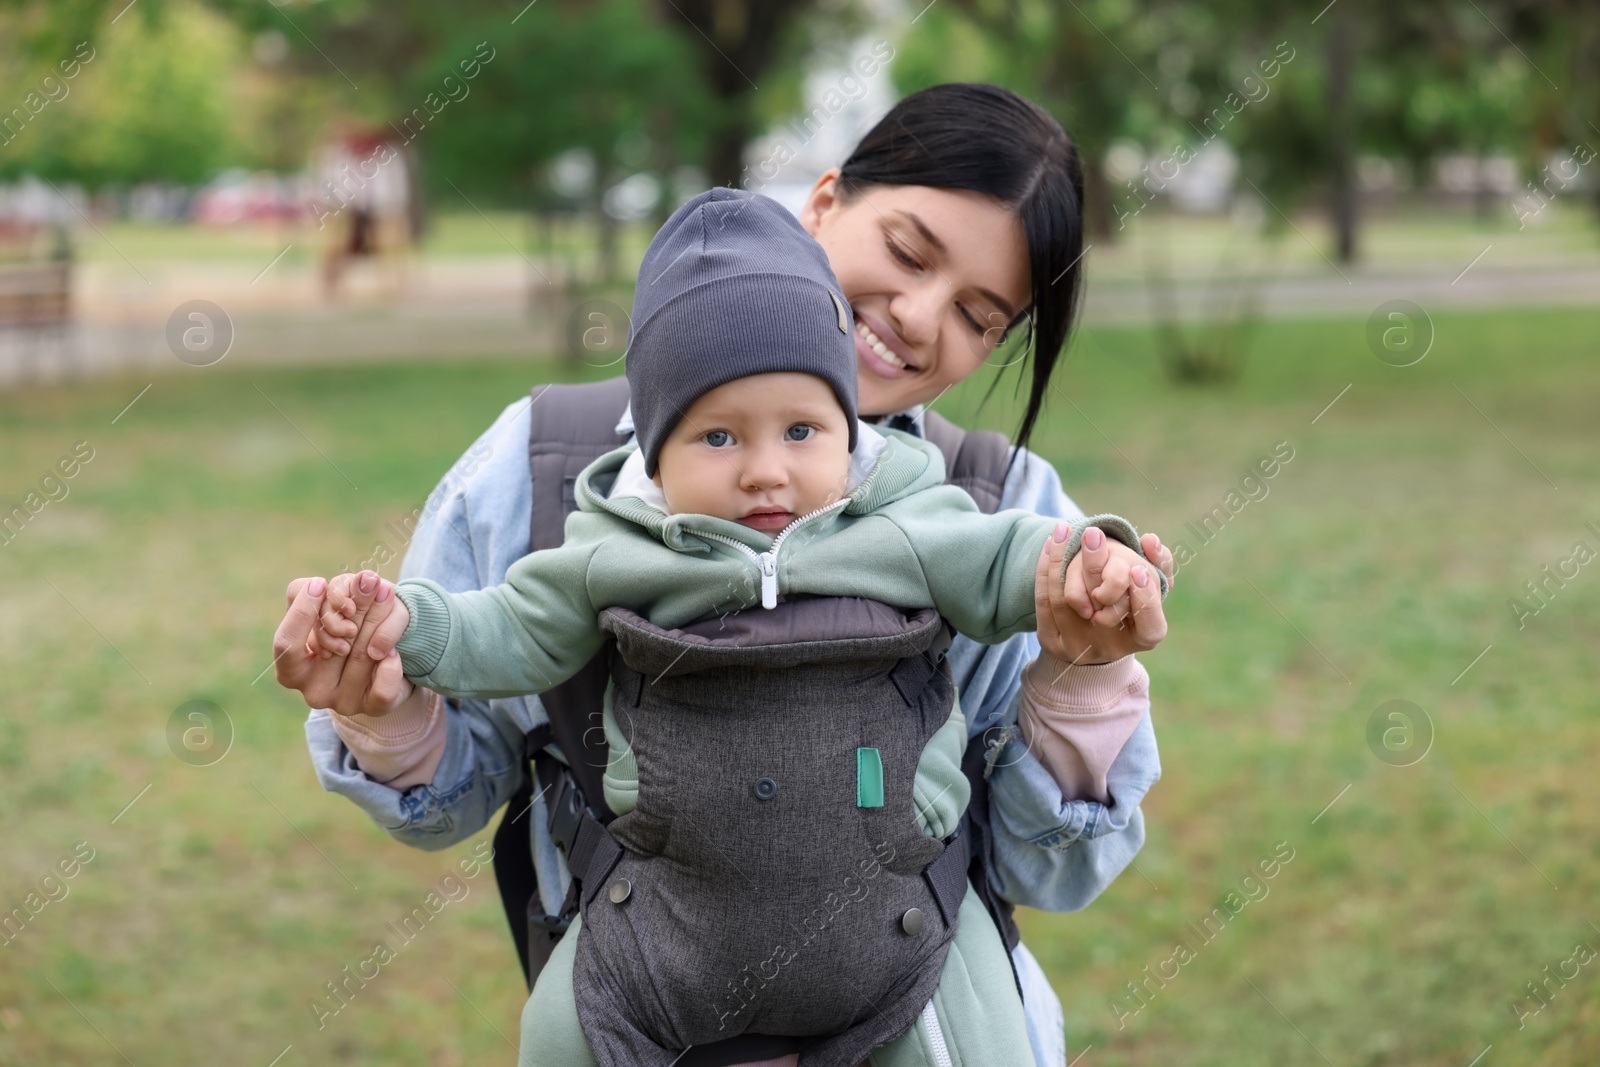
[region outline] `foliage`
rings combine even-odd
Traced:
[[[418,101],[454,72],[459,58],[471,55],[477,41],[489,41],[496,55],[471,84],[471,94],[418,138],[442,189],[446,179],[468,192],[482,192],[503,203],[524,201],[536,168],[567,149],[584,148],[592,154],[602,179],[620,177],[619,167],[649,165],[649,156],[630,155],[629,144],[658,131],[653,119],[663,109],[672,114],[670,157],[695,159],[702,146],[699,133],[707,105],[694,74],[694,60],[681,36],[658,25],[648,0],[606,0],[585,8],[540,4],[510,28],[492,35],[481,25],[456,31],[435,58],[408,79],[408,93]]]
[[[16,73],[0,82],[1,98],[27,107],[28,99],[49,101],[0,153],[0,174],[35,173],[52,180],[81,182],[90,188],[143,181],[202,182],[239,155],[231,88],[243,52],[238,33],[228,21],[191,3],[167,3],[151,17],[125,18],[110,32],[98,33],[55,58],[41,60],[12,52],[8,64]],[[62,61],[79,63],[75,78],[63,77]]]
[[[1431,0],[1404,6],[1370,0],[1340,0],[1317,13],[1261,0],[1236,0],[1204,5],[1176,0],[1087,0],[1061,5],[1039,0],[953,0],[926,13],[920,30],[902,45],[896,83],[909,90],[942,80],[981,79],[1007,85],[1051,109],[1081,144],[1088,171],[1090,220],[1101,239],[1115,239],[1117,218],[1148,200],[1136,181],[1113,186],[1101,173],[1109,146],[1121,138],[1141,145],[1158,160],[1217,137],[1240,156],[1242,175],[1271,206],[1268,219],[1277,227],[1307,203],[1332,202],[1339,188],[1354,186],[1356,158],[1370,153],[1400,160],[1423,182],[1433,161],[1443,154],[1511,152],[1536,170],[1544,154],[1595,133],[1587,124],[1600,121],[1600,86],[1582,50],[1600,44],[1600,21],[1590,9],[1562,1],[1460,5]],[[1260,65],[1276,58],[1280,71],[1266,80]]]

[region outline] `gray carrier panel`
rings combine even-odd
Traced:
[[[579,1017],[602,1067],[670,1066],[684,1049],[743,1034],[822,1035],[802,1052],[802,1067],[850,1067],[912,1025],[938,984],[966,884],[965,842],[946,845],[923,834],[914,815],[913,784],[922,749],[949,716],[954,692],[942,659],[950,634],[934,609],[903,610],[859,598],[799,599],[666,631],[625,609],[607,609],[601,628],[615,639],[613,713],[638,762],[637,808],[611,823],[598,846],[585,849],[581,928],[574,977]]]

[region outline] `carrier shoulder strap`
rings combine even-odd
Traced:
[[[529,545],[531,552],[563,544],[565,515],[576,509],[574,489],[577,476],[591,461],[627,442],[627,436],[616,433],[615,427],[629,401],[627,378],[619,377],[599,382],[534,386],[530,395],[530,473],[533,487]]]
[[[600,382],[538,385],[531,390],[529,457],[531,484],[530,551],[561,545],[566,515],[575,508],[575,478],[589,463],[627,440],[614,429],[629,399],[625,377]],[[530,733],[525,740],[526,756],[554,763],[542,750],[554,741],[570,764],[572,781],[581,789],[582,797],[561,797],[568,802],[588,800],[597,818],[609,821],[613,816],[604,806],[601,777],[608,756],[600,721],[607,675],[603,656],[598,656],[569,680],[540,696],[550,722]],[[529,987],[559,936],[559,928],[537,925],[547,918],[540,904],[527,815],[534,799],[534,782],[525,761],[522,782],[508,804],[494,837],[494,867],[498,886]]]
[[[1006,469],[1010,458],[1011,446],[1005,436],[995,431],[983,430],[965,431],[936,412],[928,411],[923,414],[925,438],[940,448],[945,457],[948,483],[960,487],[973,497],[981,511],[991,514],[999,510]]]
[[[627,380],[620,377],[597,383],[553,384],[536,387],[531,394],[532,413],[529,449],[532,496],[529,551],[560,547],[563,542],[566,515],[576,509],[575,482],[582,470],[600,456],[626,442],[614,429],[628,401]],[[608,758],[599,716],[608,677],[603,656],[598,655],[570,679],[539,696],[549,718],[551,738],[561,750],[585,798],[605,822],[611,818],[603,807],[602,774]]]

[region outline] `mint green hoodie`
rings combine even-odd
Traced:
[[[934,606],[960,633],[989,644],[1035,627],[1034,578],[1039,552],[1058,521],[1017,509],[985,515],[962,489],[946,484],[943,456],[935,445],[900,431],[879,430],[889,440],[862,482],[835,504],[798,519],[776,537],[730,520],[695,514],[667,514],[635,496],[607,497],[619,470],[638,445],[631,442],[601,457],[581,472],[574,488],[579,509],[568,517],[562,547],[529,554],[509,568],[504,585],[450,595],[429,579],[405,579],[398,588],[412,619],[398,646],[408,678],[451,696],[485,698],[544,691],[571,676],[601,648],[597,616],[606,607],[622,605],[667,630],[710,615],[776,603],[778,597],[796,594],[857,596],[907,608]]]
[[[567,517],[563,546],[529,554],[510,567],[504,585],[452,594],[428,579],[404,579],[396,589],[411,614],[398,648],[407,677],[446,695],[482,698],[541,692],[569,678],[601,648],[598,615],[605,607],[625,606],[667,630],[714,614],[776,604],[778,597],[797,593],[865,597],[904,608],[935,607],[961,633],[990,644],[1035,627],[1034,581],[1038,555],[1058,520],[1015,509],[984,515],[965,491],[945,483],[944,458],[936,445],[908,433],[873,427],[888,440],[875,463],[841,501],[796,520],[775,537],[730,520],[695,514],[668,514],[635,495],[609,496],[619,471],[639,446],[629,443],[597,459],[580,473],[575,488],[578,510]],[[968,736],[958,702],[919,760],[914,792],[919,823],[930,836],[942,838],[953,832],[969,798],[960,765]],[[603,723],[614,754],[604,777],[607,804],[619,815],[633,809],[637,793],[637,771],[630,745],[612,717],[608,692]],[[1069,561],[1090,523],[1138,551],[1138,533],[1120,517],[1102,514],[1077,527],[1066,548]],[[1165,595],[1166,576],[1154,569]]]

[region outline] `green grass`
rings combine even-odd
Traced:
[[[1172,636],[1147,662],[1165,774],[1146,802],[1150,838],[1137,864],[1083,914],[1024,914],[1024,935],[1062,993],[1074,1055],[1092,1043],[1085,1065],[1440,1065],[1490,1064],[1587,1063],[1600,1057],[1600,960],[1592,961],[1519,1031],[1509,1004],[1583,942],[1600,950],[1600,786],[1589,762],[1600,748],[1593,666],[1600,562],[1585,567],[1520,631],[1507,601],[1582,540],[1600,552],[1594,403],[1600,312],[1561,310],[1435,315],[1438,340],[1421,364],[1393,369],[1369,354],[1360,318],[1263,324],[1238,384],[1204,391],[1165,382],[1148,331],[1094,328],[1074,343],[1037,443],[1086,510],[1117,510],[1194,552],[1167,604]],[[0,723],[0,818],[7,824],[0,906],[16,906],[80,840],[97,854],[0,954],[0,1064],[266,1064],[292,1043],[281,1064],[509,1062],[524,993],[487,871],[322,1031],[309,1004],[472,849],[430,855],[394,844],[352,806],[319,790],[304,753],[302,705],[261,673],[289,577],[331,571],[395,540],[383,524],[411,510],[494,415],[552,368],[504,362],[290,371],[175,368],[118,418],[149,378],[30,388],[0,398],[0,500],[8,509],[81,440],[95,456],[0,554],[0,663],[8,693]],[[1364,740],[1373,709],[1397,697],[1421,706],[1433,723],[1432,751],[1410,768],[1380,763]],[[168,717],[192,698],[220,704],[235,731],[231,752],[212,767],[186,767],[168,751]],[[1211,944],[1186,934],[1281,841],[1295,856]],[[1206,545],[1184,533],[1282,441],[1295,455]],[[967,425],[1010,426],[1010,378],[982,410],[983,372],[938,404]],[[1139,1012],[1124,986],[1167,959],[1184,935],[1197,953]]]

